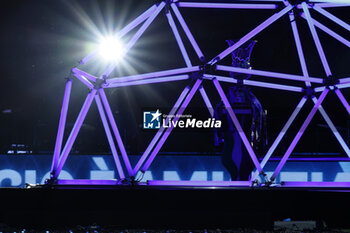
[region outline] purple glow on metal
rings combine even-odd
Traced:
[[[117,31],[117,36],[120,37],[122,37],[130,31],[132,30],[144,21],[156,10],[157,6],[155,5],[154,5],[151,7],[146,11],[135,19],[122,29],[118,32]]]
[[[115,83],[108,86],[107,87],[107,88],[118,87],[128,86],[141,85],[157,83],[170,82],[175,81],[179,81],[189,79],[189,75],[185,74],[186,75],[180,75],[167,77],[153,78],[152,80],[152,78],[144,80],[135,81],[119,83]]]
[[[133,171],[133,176],[137,175],[136,174],[139,170],[146,159],[156,143],[158,141],[165,129],[163,126],[157,131],[157,132],[150,143],[137,163]],[[188,85],[182,92],[174,105],[172,109],[168,115],[174,115],[185,98],[190,90],[190,88]],[[167,117],[166,122],[166,124],[169,120]]]
[[[68,79],[66,83],[63,101],[61,111],[58,129],[55,146],[52,164],[51,171],[52,173],[56,169],[61,151],[63,138],[64,134],[68,108],[72,85],[72,80]]]
[[[306,3],[304,2],[301,4],[310,30],[314,40],[318,52],[325,71],[327,75],[327,76],[331,76],[332,74],[329,66],[325,55],[320,41],[318,36],[314,25],[309,11]]]
[[[116,185],[120,184],[120,181],[118,180],[93,180],[81,179],[67,180],[63,179],[59,179],[57,182],[57,184],[62,185]]]
[[[326,3],[317,3],[314,5],[322,8],[340,7],[349,7],[350,5],[350,4],[342,4]]]
[[[338,4],[342,4],[342,3],[350,5],[349,0],[309,0],[310,3],[331,3]]]
[[[350,83],[345,83],[347,84],[337,84],[336,87],[340,89],[346,88],[350,87]]]
[[[186,23],[177,7],[175,3],[172,3],[171,6],[173,10],[185,33],[189,40],[197,55],[201,61],[204,61],[204,56],[196,41],[193,36]]]
[[[192,65],[190,59],[182,41],[180,35],[178,31],[175,23],[170,11],[166,13],[166,15],[168,19],[169,24],[172,30],[179,47],[184,59],[187,66],[188,67],[192,67]]]
[[[331,187],[329,188],[333,187],[335,188],[337,187],[341,188],[346,187],[350,187],[350,182],[291,182],[287,181],[289,182],[283,182],[283,187]]]
[[[343,105],[346,109],[349,115],[350,115],[350,106],[349,104],[339,89],[335,89],[335,92],[342,103]]]
[[[84,103],[75,123],[70,134],[63,150],[57,167],[55,173],[55,178],[57,178],[62,169],[65,162],[77,136],[79,132],[84,120],[93,100],[97,90],[93,89],[88,95]]]
[[[239,47],[263,30],[281,17],[293,8],[293,6],[289,5],[279,12],[273,15],[258,26],[239,40],[239,41],[225,50],[216,57],[209,62],[210,64],[214,64],[221,60],[230,54]]]
[[[195,186],[212,187],[233,186],[248,187],[252,186],[252,182],[248,181],[172,181],[154,180],[150,180],[146,182],[149,184],[147,185],[156,186]]]
[[[302,47],[298,30],[295,19],[294,13],[290,11],[289,16],[290,20],[294,38],[295,41],[298,54],[300,63],[302,69],[303,75],[306,79],[309,79],[309,76],[307,68],[303,51]],[[308,81],[304,83],[306,83],[306,86],[310,87],[311,85],[312,84]]]
[[[350,83],[350,78],[341,78],[343,79],[339,79],[339,83],[341,84],[345,84]]]
[[[165,132],[161,138],[160,139],[154,150],[151,153],[151,154],[145,163],[142,169],[140,170],[144,171],[148,170],[149,167],[153,161],[155,157],[165,142],[167,138],[170,134],[173,129],[173,125],[172,123],[171,127],[167,128]],[[184,101],[181,105],[177,113],[176,112],[176,116],[173,121],[176,122],[178,121],[179,117],[184,111],[194,95],[198,89],[202,82],[202,80],[198,79],[195,83],[187,96]]]
[[[272,4],[240,4],[220,3],[210,3],[190,2],[179,2],[177,5],[180,7],[200,8],[216,8],[235,9],[276,9],[278,5]]]
[[[330,19],[334,22],[341,26],[347,30],[350,31],[350,25],[340,19],[332,14],[321,8],[317,6],[314,6],[313,9],[317,11],[321,14]]]
[[[76,74],[83,76],[90,81],[95,82],[96,82],[98,78],[81,70],[77,68],[73,68],[72,71],[75,75]]]
[[[114,134],[118,145],[125,164],[126,168],[128,172],[129,176],[132,176],[132,168],[128,157],[122,140],[116,123],[111,109],[107,98],[105,93],[103,89],[99,89],[99,93],[102,100],[102,102],[106,111],[108,118]]]
[[[276,84],[264,82],[249,80],[244,80],[243,83],[247,85],[261,87],[274,89],[290,91],[297,92],[303,92],[303,88],[299,87],[292,86],[286,85]]]
[[[213,82],[225,106],[225,107],[229,114],[246,148],[255,166],[260,173],[263,172],[258,160],[253,149],[252,148],[242,128],[236,116],[233,111],[229,102],[219,82],[217,79],[214,79]]]
[[[163,8],[164,8],[165,4],[164,2],[161,2],[158,6],[156,10],[155,9],[144,23],[134,35],[125,47],[124,53],[126,54],[132,48],[136,42],[146,30],[153,21],[158,15]],[[116,66],[117,64],[118,63],[113,63],[112,65],[111,63],[102,75],[102,77],[104,76],[108,77],[112,72]]]
[[[205,90],[203,86],[201,85],[199,88],[199,90],[204,101],[209,112],[211,117],[215,116],[214,115],[214,111],[213,107]]]
[[[122,179],[126,178],[125,177],[122,166],[119,159],[118,153],[116,149],[116,148],[107,120],[99,95],[95,95],[95,99],[96,103],[105,131],[110,147],[116,166],[119,176]]]
[[[322,24],[317,21],[318,20],[313,19],[313,21],[314,25],[328,34],[340,42],[344,44],[349,47],[350,47],[350,42],[343,37],[338,34]],[[301,14],[302,17],[306,19],[305,15],[303,14]]]
[[[254,75],[270,77],[275,78],[285,79],[297,81],[308,81],[316,83],[323,83],[323,80],[319,78],[315,78],[309,77],[311,78],[305,78],[302,76],[289,74],[273,72],[269,71],[265,71],[249,69],[240,68],[221,65],[217,65],[216,69],[219,70],[224,71],[241,73]]]
[[[297,116],[304,105],[307,99],[304,96],[300,101],[290,117],[273,143],[264,157],[261,163],[262,170],[266,164],[270,159],[275,150],[281,141],[291,125],[294,121]],[[255,171],[251,178],[251,181],[253,181],[258,178],[259,173],[258,171]]]
[[[83,58],[79,63],[81,65],[83,65],[89,61],[94,57],[95,57],[98,51],[97,49],[93,51]]]
[[[86,86],[91,89],[95,88],[94,87],[94,86],[90,81],[89,83],[88,79],[83,76],[82,76],[79,74],[74,73],[73,75],[79,80]]]
[[[314,90],[316,93],[324,91],[326,88],[325,86],[321,87],[318,87],[314,88]]]
[[[299,141],[304,132],[315,114],[321,104],[328,93],[329,89],[325,89],[321,94],[318,100],[304,122],[297,134],[290,145],[279,164],[278,165],[270,179],[273,181],[274,180],[275,180],[278,175],[288,159],[290,155]]]
[[[325,120],[327,124],[330,128],[334,135],[337,139],[341,146],[348,156],[350,159],[350,151],[347,145],[342,137],[335,126],[322,106],[320,104],[318,109],[322,116]],[[312,99],[315,104],[317,103],[317,99],[318,98],[314,97]]]
[[[135,81],[150,78],[154,78],[158,77],[175,75],[179,74],[188,73],[201,70],[200,69],[199,66],[194,66],[196,67],[190,67],[175,69],[162,71],[149,73],[138,75],[127,76],[118,78],[113,78],[106,80],[106,83],[109,84],[126,82],[131,81]]]

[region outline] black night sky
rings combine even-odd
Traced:
[[[11,144],[27,144],[36,153],[52,154],[63,96],[65,81],[71,70],[93,47],[97,40],[97,35],[115,32],[154,4],[157,1],[143,0],[58,0],[54,1],[40,0],[15,0],[3,2],[0,11],[1,78],[2,82],[0,94],[0,153],[6,153]],[[142,152],[154,133],[141,131],[139,126],[142,109],[146,107],[170,108],[187,83],[182,81],[178,83],[160,84],[108,90],[107,94],[129,152],[136,154]],[[208,62],[227,47],[225,40],[240,38],[274,13],[277,10],[227,10],[193,9],[180,9]],[[183,67],[185,65],[163,11],[130,52],[129,66],[121,68],[112,74],[122,76]],[[258,41],[253,51],[251,61],[253,68],[300,75],[301,71],[288,16],[285,16],[254,38]],[[251,88],[268,112],[268,131],[270,144],[302,96],[285,92],[268,90],[260,88]],[[82,153],[108,153],[108,147],[94,103],[77,140],[76,150]],[[324,127],[325,123],[318,114],[297,149],[298,152],[343,152],[328,128]],[[318,31],[334,77],[341,78],[350,77],[350,49],[323,32]],[[184,151],[215,152],[211,132],[189,134],[192,141],[185,139],[187,133],[175,131],[163,151]],[[324,78],[324,72],[305,20],[298,16],[297,21],[310,75],[316,77]],[[349,120],[345,110],[332,92],[324,103],[325,108],[345,139],[349,140]],[[70,130],[88,91],[84,86],[74,79],[66,133]],[[350,41],[350,33],[312,10],[311,15]],[[283,146],[287,145],[312,106],[310,100]],[[201,64],[177,22],[180,33],[194,65]],[[337,8],[328,10],[350,24],[349,8]],[[220,99],[211,84],[204,84],[215,106]],[[195,107],[204,106],[197,95],[191,106]],[[221,63],[230,65],[230,56]],[[343,90],[344,95],[349,98],[350,90]],[[318,137],[311,136],[318,132]]]

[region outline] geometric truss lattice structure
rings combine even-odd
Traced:
[[[176,116],[182,114],[196,92],[200,93],[211,115],[213,115],[213,108],[206,92],[202,85],[203,82],[212,82],[221,98],[255,166],[256,170],[250,181],[204,182],[183,182],[149,181],[148,185],[188,185],[231,186],[250,186],[260,174],[264,174],[263,169],[302,108],[307,101],[313,102],[313,107],[306,118],[271,176],[265,178],[267,186],[273,183],[290,156],[316,112],[320,112],[345,152],[350,158],[350,150],[323,107],[322,103],[329,92],[335,92],[341,103],[350,115],[350,107],[341,90],[350,86],[350,78],[340,78],[333,76],[316,29],[323,31],[349,48],[350,42],[312,17],[311,13],[319,14],[349,31],[350,25],[329,12],[326,8],[337,7],[345,7],[350,6],[349,0],[315,0],[301,1],[265,0],[254,1],[244,0],[235,3],[185,2],[178,0],[166,0],[154,5],[118,32],[117,36],[121,38],[140,25],[126,45],[125,54],[131,49],[153,21],[164,12],[187,67],[122,77],[109,77],[117,64],[110,64],[100,77],[96,77],[84,71],[78,67],[72,68],[72,74],[91,90],[88,94],[66,142],[62,150],[63,138],[72,84],[72,80],[68,79],[66,85],[51,169],[51,177],[48,182],[54,184],[107,184],[115,185],[120,184],[122,180],[133,180],[138,171],[145,172],[149,167],[171,132],[173,127],[159,129],[134,168],[131,165],[106,95],[104,89],[109,88],[184,80],[188,80],[188,84],[179,96],[169,114],[175,117],[174,121],[178,120]],[[221,83],[237,83],[237,80],[229,76],[216,75],[217,71],[222,72],[232,72],[270,78],[263,81],[249,80],[243,80],[243,85],[300,93],[300,100],[295,109],[268,150],[261,162],[257,159],[256,155],[243,130],[222,88]],[[184,8],[202,8],[249,9],[256,9],[271,11],[271,16],[257,26],[234,44],[223,51],[211,60],[207,60],[197,43],[179,9]],[[292,30],[302,72],[301,75],[290,74],[220,65],[220,61],[229,55],[238,48],[285,15],[289,18],[288,26]],[[95,99],[119,176],[118,180],[62,180],[58,178],[91,105]],[[300,17],[306,21],[315,45],[325,73],[324,77],[310,77],[309,75],[297,24],[295,17]],[[193,66],[181,38],[180,33],[175,23],[176,19],[193,48],[201,65]],[[285,182],[285,186],[350,186],[350,182]],[[98,54],[96,50],[81,60],[80,65],[85,64]],[[276,80],[293,80],[300,85],[279,84],[272,82]]]

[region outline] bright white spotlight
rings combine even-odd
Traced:
[[[124,47],[123,43],[119,38],[110,36],[111,37],[105,37],[101,38],[99,44],[99,48],[98,48],[100,56],[106,61],[111,62],[116,62],[120,60],[121,60],[124,55]]]

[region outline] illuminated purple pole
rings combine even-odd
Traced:
[[[148,185],[157,186],[195,186],[208,187],[223,186],[227,187],[232,186],[238,187],[236,186],[247,187],[252,186],[252,182],[248,181],[176,181],[156,180],[150,180],[146,182]]]
[[[199,8],[215,8],[234,9],[276,9],[277,7],[277,5],[273,4],[242,4],[222,3],[211,3],[191,2],[179,2],[177,5],[180,7]]]
[[[51,169],[51,173],[53,173],[56,169],[61,151],[63,138],[64,134],[68,108],[72,85],[72,81],[69,77],[69,79],[67,79],[65,89],[63,101],[61,111],[58,129],[55,146],[52,164]]]
[[[204,102],[205,103],[207,108],[209,112],[211,117],[215,116],[214,115],[214,110],[207,94],[203,86],[201,85],[199,88],[199,92],[200,92]]]
[[[145,163],[142,169],[140,170],[143,172],[147,171],[149,167],[153,161],[155,157],[156,156],[170,134],[173,129],[173,124],[170,124],[172,125],[168,128],[166,130],[162,137],[160,139],[158,143]],[[179,118],[179,114],[180,116],[184,111],[188,105],[191,100],[198,89],[202,82],[201,78],[200,80],[199,78],[195,83],[176,114],[176,117],[172,120],[175,122],[177,122]]]
[[[129,76],[114,78],[108,79],[107,78],[106,83],[109,84],[112,88],[114,83],[121,83],[125,82],[141,80],[145,79],[152,78],[167,76],[176,75],[180,74],[193,72],[195,71],[199,71],[199,66],[194,66],[196,67],[190,67],[174,69],[162,71],[155,72],[143,74]]]
[[[217,79],[213,79],[213,82],[225,106],[225,107],[229,114],[244,144],[255,166],[259,172],[260,173],[264,172],[263,171],[256,156],[254,151],[251,146],[239,122],[236,116],[233,111],[231,106],[221,86]]]
[[[342,103],[343,105],[346,109],[349,115],[350,115],[350,106],[349,104],[341,92],[337,87],[335,90],[335,92]]]
[[[200,60],[204,62],[205,58],[202,52],[193,36],[186,23],[177,7],[175,3],[173,3],[172,2],[171,7],[182,27],[191,44]]]
[[[79,132],[84,120],[93,100],[97,90],[93,89],[88,95],[84,103],[75,123],[67,141],[63,150],[56,169],[54,174],[54,178],[58,177],[69,154],[76,138]]]
[[[169,10],[166,14],[169,24],[172,30],[179,47],[184,59],[187,66],[188,67],[192,67],[192,65],[190,59],[182,41],[180,35],[178,31],[175,23],[170,11]]]
[[[162,124],[160,129],[157,132],[139,160],[136,165],[133,171],[133,176],[135,176],[137,172],[138,172],[142,165],[149,155],[154,146],[159,139],[163,133],[165,129]],[[176,112],[187,95],[190,90],[190,88],[188,85],[182,92],[177,100],[169,114],[170,116],[175,115]],[[166,125],[170,119],[168,117],[166,120]]]
[[[324,109],[321,104],[320,104],[318,109],[322,116],[323,117],[330,128],[332,132],[335,136],[342,147],[344,151],[345,151],[349,158],[350,156],[350,151],[346,143],[336,128],[333,123]],[[318,98],[314,97],[312,99],[315,104],[317,103],[317,99]]]
[[[156,8],[156,5],[154,5],[151,7],[146,11],[130,23],[118,32],[117,35],[118,37],[122,37],[130,31],[136,27],[144,21],[153,13]],[[86,63],[92,59],[97,53],[97,50],[95,50],[89,54],[80,61],[81,66],[82,65]]]
[[[264,76],[274,78],[284,79],[298,81],[304,81],[318,83],[323,83],[323,79],[317,78],[298,76],[300,75],[296,75],[281,73],[273,72],[269,71],[265,71],[249,69],[234,67],[227,66],[221,65],[217,65],[216,70],[226,71],[253,75]]]
[[[133,47],[136,42],[146,30],[153,21],[158,15],[163,8],[164,8],[165,4],[164,2],[161,2],[158,6],[156,10],[154,10],[148,18],[135,34],[127,44],[124,51],[122,52],[125,54]],[[109,65],[108,67],[102,75],[102,77],[104,76],[108,77],[112,72],[116,66],[117,64],[117,62],[114,63]]]
[[[322,30],[326,33],[328,34],[340,42],[344,44],[349,47],[350,47],[350,42],[343,37],[338,34],[324,25],[317,21],[318,20],[312,19],[313,22],[315,26]],[[301,16],[305,19],[306,19],[305,14],[302,13]]]
[[[304,132],[308,126],[313,117],[326,96],[328,94],[329,90],[327,87],[321,94],[319,98],[315,104],[313,108],[307,117],[297,134],[290,145],[274,172],[270,179],[272,181],[274,181],[278,175],[288,159],[290,155],[299,141]]]
[[[296,92],[303,92],[304,89],[302,87],[298,87],[294,86],[277,84],[264,82],[257,81],[251,80],[243,80],[243,83],[244,85],[253,86],[264,88],[269,88],[273,89],[289,91]],[[235,83],[237,83],[237,80],[233,78],[229,77],[221,76],[214,75],[216,76],[208,75],[207,74],[203,77],[206,79],[212,80],[216,78],[218,80],[222,82]]]
[[[341,26],[347,30],[350,31],[350,25],[340,19],[332,14],[321,8],[317,6],[314,6],[313,9],[317,11],[321,14],[328,18],[334,22]]]
[[[118,87],[128,86],[139,85],[143,85],[157,83],[171,82],[175,81],[179,81],[189,79],[189,75],[185,74],[186,75],[180,75],[167,77],[153,78],[142,80],[126,82],[110,84],[112,85],[105,88]]]
[[[112,129],[118,145],[123,159],[127,170],[130,177],[131,175],[132,177],[132,168],[128,157],[126,151],[121,137],[111,109],[106,95],[103,89],[99,89],[99,93],[102,100],[103,105],[105,109]]]
[[[273,143],[264,157],[261,163],[262,170],[270,158],[281,141],[291,125],[294,121],[297,116],[304,105],[307,99],[304,96],[300,101],[290,117]],[[251,178],[251,182],[252,181],[258,178],[259,172],[258,171],[255,171]]]
[[[350,4],[341,4],[335,3],[337,4],[333,3],[317,3],[314,5],[322,8],[326,8],[339,7],[349,7],[350,5]]]
[[[332,75],[331,71],[329,66],[325,55],[321,44],[318,36],[314,25],[309,11],[306,3],[304,2],[301,4],[310,30],[313,38],[316,45],[317,50],[321,59],[324,69],[328,77]]]
[[[75,75],[76,74],[80,75],[84,77],[90,81],[92,82],[96,82],[97,81],[97,77],[96,77],[81,70],[75,67],[75,68],[72,69],[72,71]]]
[[[108,142],[109,142],[110,147],[116,166],[120,179],[124,179],[125,177],[122,166],[121,165],[116,147],[108,124],[107,120],[102,104],[101,100],[99,95],[95,95],[95,100],[101,119],[102,122],[104,127]]]
[[[273,15],[258,26],[239,40],[239,41],[225,50],[216,57],[209,62],[209,64],[214,64],[221,60],[230,54],[239,47],[263,30],[277,20],[284,15],[294,7],[290,5],[289,5],[279,12]]]
[[[79,74],[74,73],[73,75],[86,86],[90,89],[93,89],[94,87],[94,85],[92,83],[88,81],[88,79],[83,76],[82,76]]]

